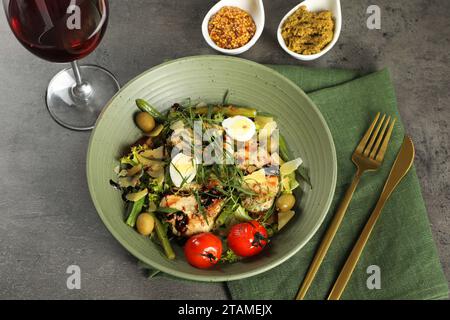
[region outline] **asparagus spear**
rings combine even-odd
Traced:
[[[137,107],[143,112],[147,112],[148,113],[154,118],[159,121],[164,121],[165,119],[164,115],[155,108],[151,106],[148,102],[142,99],[137,99],[136,102]]]
[[[159,240],[163,248],[168,259],[172,260],[175,259],[175,254],[163,226],[159,219],[156,217],[154,213],[148,213],[154,218],[156,231]]]
[[[220,112],[227,116],[235,116],[239,115],[244,116],[251,118],[255,118],[257,114],[257,110],[252,108],[248,108],[232,106],[216,106],[212,108],[212,113],[216,113]],[[194,109],[194,113],[202,115],[204,115],[208,113],[209,107],[205,106],[207,107],[199,107]]]
[[[126,221],[126,224],[131,227],[134,227],[136,223],[137,217],[142,210],[143,204],[144,206],[145,197],[142,198],[135,202],[130,202],[129,205],[129,213],[128,217]]]
[[[289,149],[288,150],[286,142],[284,138],[280,133],[279,138],[279,152],[282,159],[286,162],[290,160],[291,160],[291,156],[292,156]]]

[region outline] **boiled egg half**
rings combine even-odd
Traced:
[[[221,123],[226,132],[228,136],[234,140],[241,142],[248,141],[252,139],[256,132],[256,127],[254,122],[250,118],[243,116],[233,116],[235,117],[230,117],[226,119]]]
[[[180,187],[184,184],[192,182],[195,177],[197,172],[197,168],[195,159],[182,153],[178,153],[172,160],[170,164],[170,168],[169,171],[171,179],[173,183],[176,187]]]

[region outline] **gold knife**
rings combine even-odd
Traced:
[[[353,272],[362,252],[379,217],[385,204],[396,187],[412,166],[415,152],[412,140],[407,136],[405,136],[403,143],[392,168],[379,199],[369,219],[359,237],[337,279],[328,297],[328,300],[339,300]]]

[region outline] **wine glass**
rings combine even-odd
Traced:
[[[65,63],[70,62],[72,67],[61,71],[53,77],[48,86],[46,97],[47,108],[55,121],[66,128],[83,131],[92,129],[101,110],[109,100],[120,88],[119,83],[110,72],[100,67],[92,65],[79,66],[77,61],[89,55],[99,44],[105,32],[108,20],[109,6],[107,0],[3,0],[3,4],[10,27],[21,44],[32,53],[41,58],[52,62]]]

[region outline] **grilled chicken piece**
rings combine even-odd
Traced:
[[[260,149],[258,152],[258,148],[257,144],[246,144],[246,148],[241,148],[234,153],[235,160],[237,167],[243,170],[248,171],[253,171],[261,168],[272,163],[272,159],[270,155],[267,151],[262,152]],[[252,168],[252,170],[248,169]]]
[[[194,138],[193,130],[190,128],[186,128],[182,127],[174,130],[169,138],[169,143],[172,147],[176,147],[180,150],[190,150],[190,148],[193,142],[193,136]]]
[[[207,219],[204,216],[199,210],[198,204],[196,198],[192,195],[188,196],[168,195],[161,200],[160,207],[169,207],[182,211],[171,215],[170,214],[167,221],[171,224],[173,234],[180,236],[190,236],[199,233],[211,231],[215,221],[222,208],[224,201],[221,199],[213,199],[210,203],[204,204],[205,215]]]
[[[279,190],[279,180],[277,176],[267,176],[265,182],[261,183],[246,183],[243,187],[247,188],[256,193],[256,195],[252,195],[246,196],[242,199],[242,206],[248,211],[254,214],[259,214],[264,212],[270,209],[273,204],[277,194]]]

